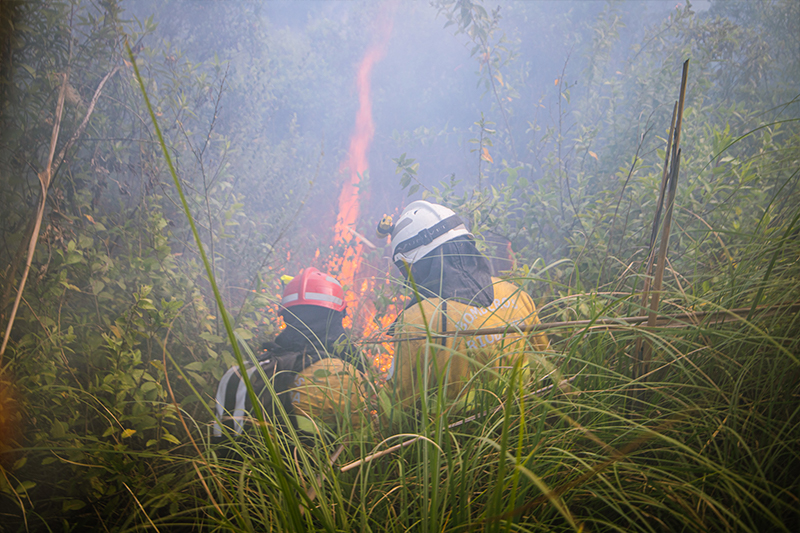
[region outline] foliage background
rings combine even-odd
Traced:
[[[357,99],[353,80],[358,63],[374,38],[374,21],[388,8],[393,24],[388,50],[372,75],[374,135],[356,230],[370,237],[376,219],[419,197],[442,201],[464,216],[494,265],[534,295],[545,319],[579,319],[642,313],[629,295],[641,285],[669,120],[684,59],[691,58],[680,177],[663,313],[798,302],[797,246],[800,92],[800,7],[796,1],[714,2],[700,10],[687,4],[624,2],[450,2],[377,4],[370,2],[249,3],[78,1],[5,1],[0,6],[0,227],[0,323],[5,329],[24,263],[62,84],[68,81],[57,151],[65,146],[86,115],[99,80],[119,66],[97,100],[86,129],[55,170],[32,268],[8,349],[0,361],[0,509],[11,531],[100,528],[122,531],[185,520],[191,529],[246,526],[210,509],[203,461],[210,417],[204,405],[232,358],[213,298],[125,54],[124,40],[132,44],[172,155],[239,334],[252,344],[273,334],[277,276],[311,264],[322,267],[343,251],[331,244]],[[650,514],[666,529],[681,523],[693,531],[731,522],[743,529],[797,525],[798,380],[796,318],[742,331],[699,330],[685,345],[664,333],[659,340],[677,360],[701,346],[714,356],[694,362],[708,380],[697,386],[694,366],[662,379],[698,388],[653,401],[649,408],[673,414],[689,404],[713,418],[668,434],[635,465],[669,462],[670,447],[710,462],[684,476],[695,489],[714,464],[730,474],[728,483],[755,491],[767,510],[734,520],[724,511],[752,502],[733,489],[698,489],[700,503],[677,491],[683,518],[641,503],[634,526],[646,530]],[[607,443],[620,414],[630,408],[618,389],[631,382],[622,337],[582,343],[555,336],[567,369],[579,359],[596,368],[578,388],[613,392],[607,397],[578,400],[592,422]],[[473,515],[458,498],[397,517],[397,529],[446,527],[449,510],[463,526],[497,514],[506,475],[501,462],[473,485],[454,485],[454,493],[486,496]],[[392,492],[392,465],[374,486],[361,485],[353,508],[326,525],[341,530],[358,523],[375,528],[397,508],[416,509],[413,491],[401,490],[403,504],[379,495]],[[540,518],[542,527],[612,529],[624,512],[612,509],[642,487],[633,482],[618,494],[596,498],[597,514],[577,521],[551,510]],[[476,434],[481,438],[517,438],[521,452],[548,440],[505,411]],[[705,454],[723,418],[732,429],[712,458]],[[380,278],[392,275],[381,247],[368,257]],[[572,455],[588,454],[579,439],[561,443]],[[410,472],[428,499],[432,477]],[[726,518],[717,523],[696,509],[707,505]],[[355,492],[359,482],[343,476],[337,490]],[[553,456],[551,476],[569,460]],[[558,418],[548,429],[565,438]]]

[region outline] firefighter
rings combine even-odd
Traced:
[[[346,312],[342,286],[336,279],[314,268],[306,268],[288,282],[283,292],[280,312],[287,327],[271,342],[265,343],[257,359],[258,365],[248,363],[247,372],[267,418],[280,425],[282,416],[273,401],[273,397],[264,383],[264,378],[270,380],[280,402],[296,429],[306,436],[324,434],[338,429],[343,420],[342,414],[347,413],[354,428],[361,428],[366,406],[364,399],[365,368],[360,352],[350,342],[342,324]],[[240,370],[237,364],[227,371],[220,380],[216,398],[216,412],[218,421],[214,428],[214,435],[219,441],[223,437],[220,421],[236,435],[242,434],[251,416],[251,406]]]
[[[468,393],[468,384],[478,371],[485,376],[491,376],[510,368],[522,355],[528,355],[521,364],[529,375],[533,368],[549,367],[542,355],[550,346],[545,334],[524,335],[519,329],[539,322],[534,302],[530,296],[511,283],[492,277],[490,263],[477,249],[473,237],[462,220],[449,208],[424,201],[415,201],[407,206],[393,225],[390,217],[384,217],[378,228],[379,235],[390,235],[393,260],[414,292],[408,305],[395,322],[393,330],[396,346],[387,381],[403,409],[408,407],[420,397],[426,375],[429,390],[442,385],[449,399],[463,399]],[[505,333],[437,338],[427,335],[428,330],[433,334],[504,327]]]

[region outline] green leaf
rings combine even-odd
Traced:
[[[138,305],[141,309],[150,310],[156,310],[152,302],[152,300],[145,298],[143,298],[139,300]]]
[[[36,71],[32,69],[34,68],[29,66],[24,63],[20,63],[19,66],[20,66],[26,70],[31,76],[36,77]]]
[[[26,491],[33,489],[36,485],[36,483],[32,481],[28,480],[21,482],[14,490],[18,493]]]
[[[332,374],[329,370],[325,369],[318,369],[313,373],[313,377],[319,379],[324,379],[332,375]]]
[[[80,500],[72,500],[65,500],[62,505],[62,512],[65,512],[82,509],[86,504]]]
[[[80,289],[76,286],[69,283],[65,281],[61,281],[61,285],[62,285],[68,289],[80,292]]]
[[[91,285],[93,294],[97,295],[102,291],[106,284],[99,280],[95,279],[91,280]]]
[[[234,332],[244,340],[249,340],[253,338],[253,334],[249,331],[245,329],[241,328],[237,328]]]
[[[59,420],[55,420],[52,425],[50,433],[51,437],[57,439],[62,438],[66,435],[67,425]]]
[[[188,373],[195,381],[196,382],[202,386],[206,386],[207,382],[202,376],[195,372],[189,371]]]
[[[122,433],[122,438],[127,438],[133,436],[136,432],[136,430],[134,429],[125,429]]]
[[[162,439],[176,445],[180,445],[181,443],[177,438],[165,430],[164,434],[162,437]]]
[[[68,253],[67,258],[65,262],[66,265],[80,263],[83,259],[82,255],[80,251],[76,251]]]
[[[205,332],[201,334],[200,333],[200,338],[214,344],[218,344],[224,342],[223,338],[219,336],[206,332]]]

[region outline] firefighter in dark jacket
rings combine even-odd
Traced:
[[[257,359],[258,365],[248,363],[248,375],[265,412],[265,416],[274,420],[278,415],[271,394],[264,384],[265,378],[270,380],[284,409],[297,429],[306,434],[323,434],[328,431],[335,431],[346,415],[355,429],[360,428],[367,413],[363,387],[366,382],[365,369],[361,354],[350,342],[342,324],[345,313],[344,292],[339,282],[334,278],[314,268],[306,268],[290,281],[283,292],[281,314],[287,327],[272,342],[266,343]],[[222,434],[221,422],[237,435],[241,434],[251,417],[251,408],[245,384],[238,365],[228,370],[220,380],[216,398],[216,413],[218,421],[213,429],[215,437],[220,438]]]
[[[489,262],[477,249],[473,237],[461,219],[449,208],[424,201],[414,201],[405,208],[394,225],[388,216],[379,225],[377,233],[391,235],[392,259],[419,296],[414,295],[393,326],[396,350],[388,376],[388,383],[402,406],[407,407],[419,398],[426,369],[429,388],[443,382],[449,399],[466,398],[472,377],[480,370],[485,376],[508,369],[520,358],[528,376],[550,366],[541,355],[549,349],[548,338],[542,333],[528,336],[519,332],[520,328],[539,323],[535,305],[531,297],[512,283],[493,277]],[[506,333],[486,335],[453,336],[428,342],[427,331],[436,334],[499,327],[507,329]]]

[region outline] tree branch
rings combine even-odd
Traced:
[[[96,90],[81,124],[62,148],[57,157],[55,157],[56,146],[59,137],[66,93],[69,77],[69,66],[64,76],[58,99],[47,164],[44,170],[37,175],[41,188],[35,222],[28,246],[28,252],[25,267],[17,291],[17,295],[10,314],[0,349],[0,365],[4,355],[30,270],[38,239],[47,199],[47,194],[53,178],[53,167],[59,167],[64,160],[67,152],[84,132],[105,84],[119,69],[119,65],[111,70],[101,81]]]

